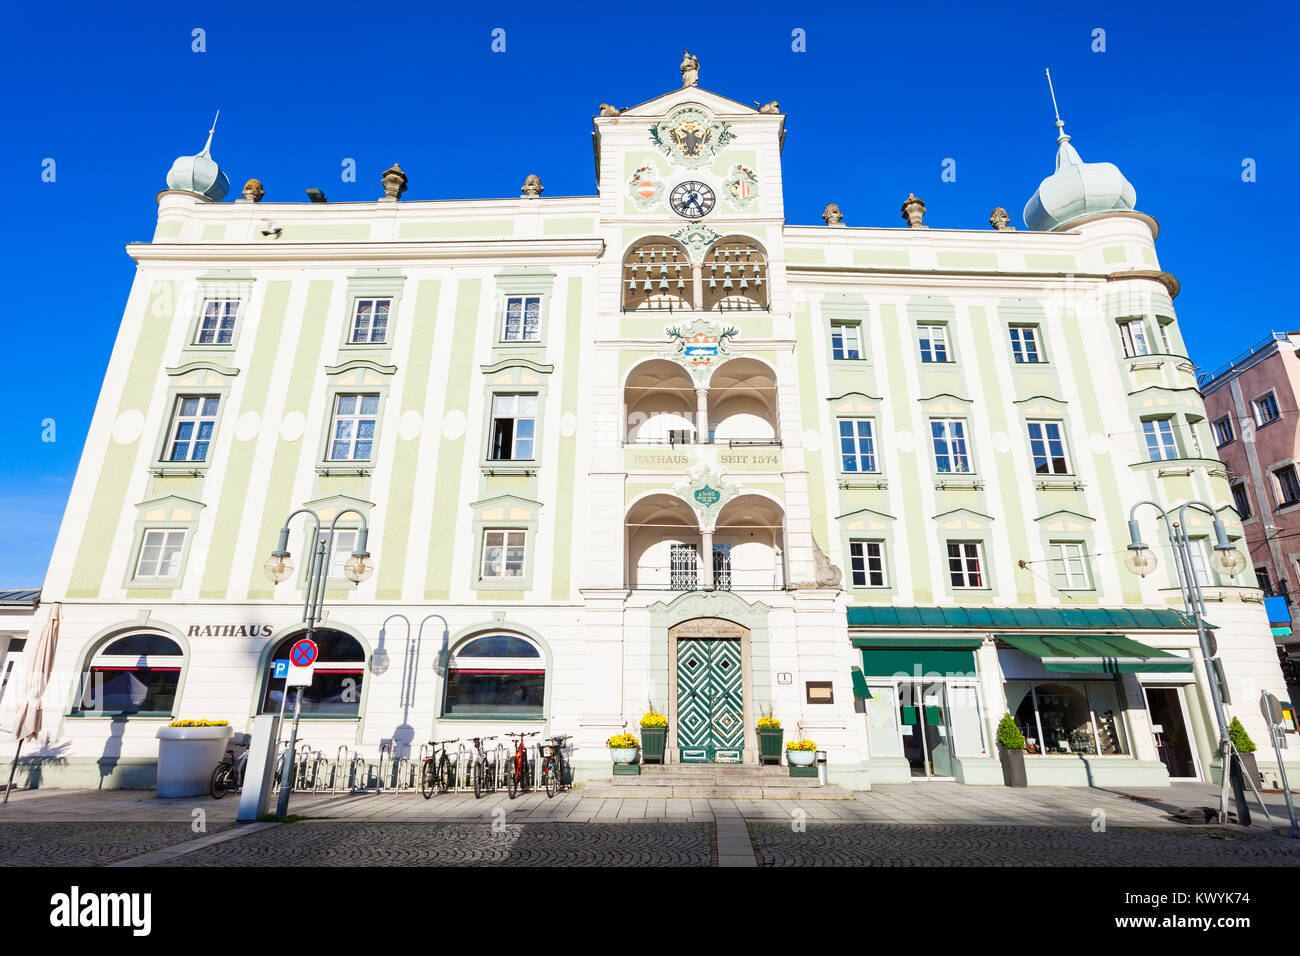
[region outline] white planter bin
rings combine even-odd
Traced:
[[[787,750],[787,759],[789,764],[793,766],[810,766],[815,762],[817,754],[816,751],[805,751]]]
[[[156,789],[158,797],[184,797],[208,794],[213,769],[224,759],[228,741],[234,730],[229,725],[210,727],[161,727],[156,736],[160,740]]]
[[[630,764],[636,761],[637,748],[610,748],[610,752],[613,763],[618,764]]]

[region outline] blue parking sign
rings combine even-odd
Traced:
[[[273,663],[273,679],[284,679],[287,677],[289,668],[289,660],[275,660]]]

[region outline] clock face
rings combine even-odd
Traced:
[[[676,186],[672,191],[669,198],[670,208],[680,216],[690,219],[699,219],[713,210],[716,201],[714,191],[707,185],[697,181],[686,181]]]

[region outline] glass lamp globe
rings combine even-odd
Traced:
[[[289,554],[277,552],[271,554],[264,565],[263,569],[266,576],[272,583],[277,584],[285,580],[292,574],[294,567]]]
[[[1211,561],[1211,565],[1219,574],[1231,577],[1235,577],[1245,570],[1247,563],[1245,556],[1236,548],[1222,549],[1215,549]]]
[[[345,576],[356,585],[369,578],[375,568],[368,553],[353,553],[345,563],[344,570]]]
[[[1124,565],[1127,570],[1142,577],[1149,575],[1156,569],[1158,562],[1156,555],[1151,549],[1144,547],[1130,548],[1125,552]]]
[[[378,647],[373,653],[371,658],[370,667],[371,673],[375,675],[382,675],[389,669],[390,661],[389,655],[384,648]]]

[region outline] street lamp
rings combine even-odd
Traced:
[[[1219,680],[1219,673],[1205,626],[1205,604],[1191,555],[1191,545],[1186,532],[1186,513],[1189,508],[1198,508],[1212,515],[1215,538],[1214,553],[1210,563],[1219,574],[1235,577],[1247,567],[1246,558],[1228,540],[1223,522],[1211,506],[1198,500],[1185,502],[1178,510],[1176,520],[1171,520],[1170,513],[1152,500],[1137,502],[1131,509],[1128,523],[1130,542],[1126,550],[1124,565],[1130,571],[1144,578],[1156,569],[1158,561],[1152,549],[1142,541],[1135,515],[1140,507],[1149,506],[1155,509],[1164,522],[1172,545],[1179,586],[1185,612],[1194,618],[1199,642],[1210,688],[1218,727],[1221,775],[1219,823],[1227,823],[1227,794],[1231,762],[1227,720]],[[1244,795],[1238,794],[1239,810],[1244,808]]]
[[[320,516],[310,508],[300,508],[289,514],[282,525],[276,550],[271,553],[263,567],[264,573],[274,585],[289,579],[294,567],[288,547],[290,521],[299,514],[309,515],[314,525],[315,535],[306,575],[304,607],[301,620],[306,626],[306,636],[309,640],[322,617],[325,586],[328,576],[330,558],[339,519],[348,514],[356,515],[361,523],[354,549],[344,567],[344,575],[356,585],[371,576],[375,566],[367,550],[368,528],[365,516],[355,509],[345,509],[334,515],[327,535],[322,534]],[[277,806],[277,816],[282,818],[286,815],[294,774],[295,747],[301,707],[302,687],[296,693],[293,720],[281,778],[281,789]],[[282,716],[283,708],[287,693],[282,699]]]

